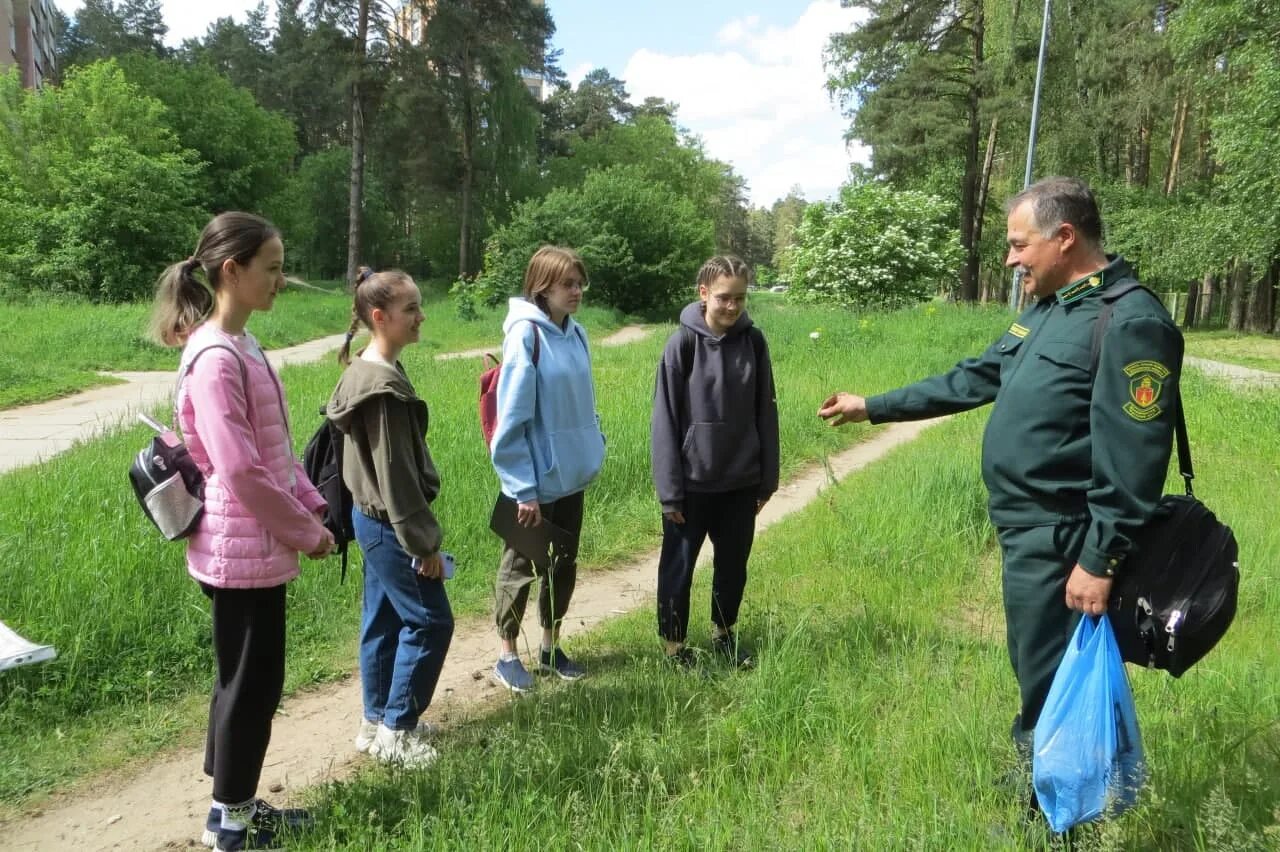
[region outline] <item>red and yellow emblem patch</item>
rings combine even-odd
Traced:
[[[1130,401],[1124,405],[1124,411],[1133,419],[1144,422],[1151,420],[1160,415],[1164,409],[1158,404],[1164,383],[1170,372],[1163,364],[1148,359],[1129,363],[1124,368],[1124,372],[1129,378],[1129,391]]]

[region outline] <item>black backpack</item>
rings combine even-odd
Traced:
[[[302,464],[307,475],[327,503],[322,523],[333,535],[337,552],[341,557],[340,582],[344,582],[347,569],[349,544],[356,537],[352,521],[353,497],[342,478],[344,435],[326,415],[326,406],[321,406],[319,412],[323,421],[305,446]]]
[[[158,434],[133,458],[128,474],[129,482],[143,512],[167,540],[172,541],[188,537],[195,531],[204,512],[204,476],[192,458],[185,443],[177,433],[141,412],[138,417]],[[247,369],[238,351],[229,345],[216,343],[197,350],[186,363],[180,364],[174,395],[174,423],[178,420],[176,407],[183,382],[201,355],[215,348],[230,350],[239,364],[245,395],[249,398]]]
[[[1194,474],[1180,391],[1175,408],[1175,432],[1180,472],[1185,482],[1185,494],[1163,495],[1153,515],[1134,538],[1134,551],[1113,588],[1109,606],[1112,625],[1123,659],[1134,664],[1166,670],[1177,678],[1216,646],[1236,614],[1239,582],[1238,545],[1232,530],[1192,494]],[[1099,316],[1093,338],[1093,360],[1095,373],[1102,340],[1115,300],[1141,285],[1134,283],[1117,287],[1115,292],[1104,295],[1106,302]]]

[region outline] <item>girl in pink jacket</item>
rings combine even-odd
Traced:
[[[204,772],[213,778],[213,798],[202,840],[220,852],[276,848],[280,832],[309,822],[305,811],[276,809],[255,797],[275,712],[283,689],[285,648],[285,584],[298,575],[298,552],[317,560],[332,551],[333,537],[320,521],[325,503],[293,455],[283,388],[245,322],[255,310],[271,310],[276,296],[284,287],[282,241],[276,227],[251,213],[227,212],[208,222],[191,257],[168,268],[159,281],[152,328],[154,336],[169,346],[184,345],[175,404],[177,423],[205,480],[205,511],[188,544],[187,568],[211,602],[217,674],[210,706]]]

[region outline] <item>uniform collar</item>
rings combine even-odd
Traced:
[[[1118,255],[1108,255],[1108,264],[1102,269],[1060,288],[1054,296],[1059,305],[1068,305],[1078,301],[1093,293],[1102,291],[1114,282],[1130,274],[1130,265]]]

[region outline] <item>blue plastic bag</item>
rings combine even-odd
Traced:
[[[1063,832],[1075,825],[1121,813],[1133,806],[1147,775],[1136,714],[1126,671],[1110,623],[1105,616],[1081,618],[1056,674],[1034,732],[1033,783],[1042,810],[1054,832]]]

